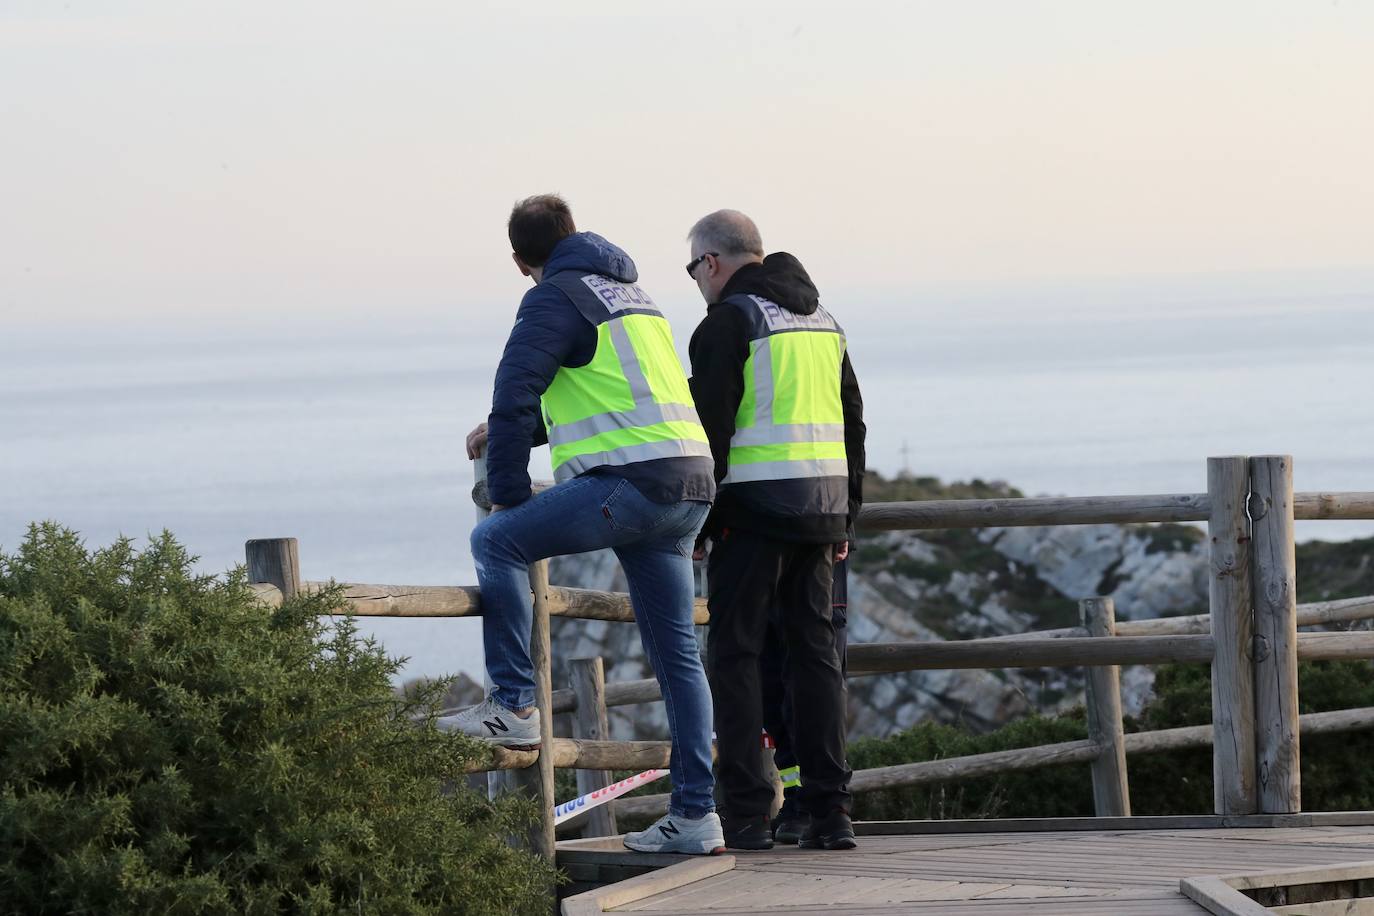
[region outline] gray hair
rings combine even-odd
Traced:
[[[703,251],[714,251],[723,256],[753,255],[761,258],[765,255],[760,234],[752,219],[738,210],[722,209],[703,217],[694,224],[688,235],[688,240]]]

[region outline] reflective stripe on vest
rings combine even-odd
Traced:
[[[560,482],[600,466],[616,466],[667,457],[710,457],[709,444],[692,401],[686,376],[676,353],[668,323],[641,287],[592,274],[563,273],[547,279],[567,294],[582,315],[597,328],[597,345],[592,359],[583,367],[561,367],[541,399],[556,479]]]
[[[729,472],[722,484],[848,476],[848,467],[844,441],[844,420],[840,394],[840,377],[846,342],[842,329],[823,308],[810,315],[795,314],[764,298],[750,295],[729,297],[726,301],[743,310],[751,325],[750,354],[745,363],[743,393],[730,446]]]

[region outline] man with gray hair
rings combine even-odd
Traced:
[[[767,256],[754,221],[736,210],[721,210],[700,219],[690,231],[691,259],[686,266],[709,308],[691,339],[692,393],[713,454],[719,494],[702,532],[713,541],[707,570],[711,621],[706,662],[714,700],[726,846],[744,849],[769,849],[773,844],[768,817],[775,792],[760,763],[759,738],[763,725],[760,659],[772,649],[784,650],[783,674],[792,722],[804,723],[791,736],[801,775],[801,803],[811,819],[799,843],[808,848],[853,849],[845,744],[845,687],[832,619],[833,564],[847,555],[849,536],[861,502],[865,435],[860,391],[848,357],[844,331],[820,304],[816,288],[797,258],[780,251]],[[770,623],[782,647],[769,647]]]

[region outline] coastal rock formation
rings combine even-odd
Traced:
[[[1206,553],[1201,531],[1188,525],[1083,526],[924,532],[885,532],[863,537],[856,543],[850,579],[849,629],[851,642],[893,642],[987,637],[1077,624],[1078,598],[1106,595],[1114,597],[1120,619],[1139,619],[1201,612],[1206,604]],[[963,724],[980,732],[1032,712],[1055,714],[1082,703],[1082,671],[1049,669],[1010,671],[926,671],[849,680],[850,737],[887,735],[926,720]],[[567,659],[601,654],[609,681],[652,677],[635,627],[623,623],[553,619],[555,688],[567,685]],[[625,592],[624,574],[610,550],[578,556],[557,558],[551,564],[551,579],[555,584]],[[667,733],[661,703],[611,709],[612,732],[616,738],[659,737]],[[1123,670],[1123,701],[1128,713],[1138,710],[1151,691],[1152,678],[1147,668]]]

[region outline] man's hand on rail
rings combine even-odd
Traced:
[[[849,540],[835,544],[834,558],[835,562],[843,561],[848,557],[850,548]]]
[[[483,422],[477,425],[471,432],[467,434],[466,441],[467,456],[469,460],[475,460],[483,454],[487,440],[487,423]]]

